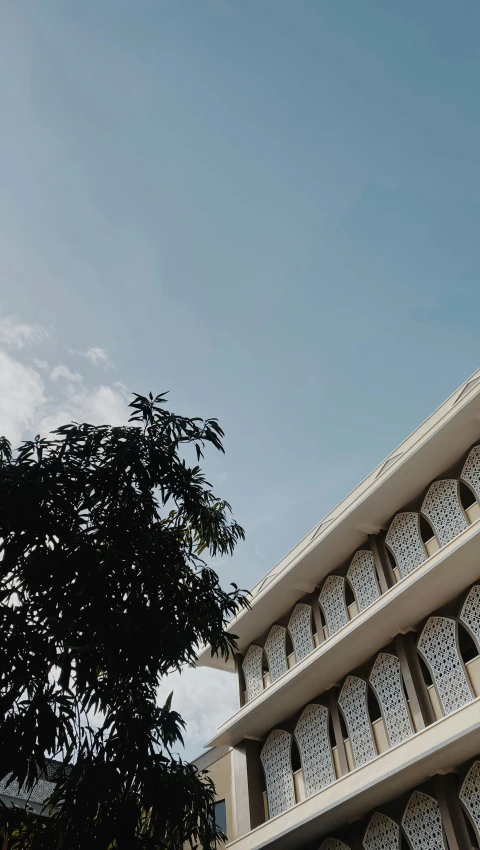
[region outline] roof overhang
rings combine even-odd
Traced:
[[[480,368],[467,382],[448,399],[409,437],[253,588],[250,608],[242,610],[228,625],[227,631],[238,635],[238,648],[241,653],[271,624],[288,612],[303,595],[313,591],[323,578],[351,555],[355,549],[365,543],[368,534],[375,533],[386,527],[392,516],[416,497],[429,482],[455,463],[464,451],[480,437]],[[234,670],[233,658],[227,662],[219,656],[212,656],[210,648],[206,647],[199,654],[198,665]]]

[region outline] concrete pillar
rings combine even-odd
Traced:
[[[435,717],[421,669],[419,659],[415,647],[413,633],[396,636],[394,643],[399,658],[412,713],[417,730],[435,722]]]
[[[325,640],[325,636],[323,630],[323,626],[318,599],[318,591],[316,590],[311,596],[310,603],[312,607],[315,627],[318,639],[319,646]]]
[[[245,684],[243,672],[242,667],[244,656],[240,653],[235,653],[235,674],[237,678],[238,694],[238,702],[239,708],[243,707],[245,703]]]
[[[264,822],[265,818],[263,799],[263,793],[265,786],[262,766],[260,760],[260,754],[262,743],[245,738],[232,752],[232,769],[234,814],[237,838],[249,832],[257,826]]]
[[[337,693],[331,689],[328,695],[329,701],[329,706],[334,732],[335,742],[337,749],[339,760],[341,775],[345,775],[349,772],[343,735],[341,725],[337,700]]]
[[[351,850],[364,850],[363,845],[363,838],[365,830],[365,823],[361,820],[356,820],[351,826],[350,841],[348,842],[351,846]]]
[[[467,827],[462,813],[457,791],[456,783],[454,774],[450,773],[446,775],[437,775],[434,779],[434,786],[441,813],[444,828],[450,850],[472,850],[472,847]]]
[[[389,588],[396,584],[395,578],[389,557],[385,547],[384,538],[382,534],[377,535],[368,535],[369,543],[374,556],[377,569],[381,591],[383,593]]]

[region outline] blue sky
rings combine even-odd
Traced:
[[[221,575],[244,586],[252,585],[478,366],[480,223],[480,109],[478,100],[480,7],[477,2],[365,0],[47,0],[4,0],[0,9],[0,263],[4,353],[0,375],[0,418],[15,437],[70,415],[119,421],[127,390],[171,391],[171,406],[186,413],[217,416],[226,431],[226,458],[207,458],[208,475],[247,530],[247,540]],[[198,704],[191,713],[192,745],[197,750],[212,718],[199,720]],[[228,686],[211,677],[199,692],[201,699]]]

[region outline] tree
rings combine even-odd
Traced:
[[[235,649],[235,637],[224,632],[225,622],[248,601],[235,584],[229,592],[222,589],[216,572],[203,558],[231,554],[245,532],[231,517],[230,504],[216,497],[198,465],[206,445],[223,452],[223,432],[216,419],[185,418],[165,410],[165,394],[154,397],[134,396],[129,424],[125,428],[72,423],[56,429],[50,437],[25,442],[14,455],[6,438],[0,441],[0,625],[3,645],[0,661],[0,778],[10,777],[31,789],[49,757],[62,757],[66,766],[49,801],[51,816],[0,809],[0,821],[8,848],[80,850],[179,848],[187,841],[213,847],[218,834],[210,815],[215,792],[211,782],[173,752],[182,739],[183,720],[168,703],[157,707],[156,692],[162,676],[196,661],[199,645],[210,642],[213,652],[226,656]],[[193,449],[195,466],[188,459]]]

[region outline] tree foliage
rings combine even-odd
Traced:
[[[245,532],[231,517],[230,504],[216,497],[198,465],[206,445],[222,451],[223,431],[215,419],[184,418],[165,410],[165,395],[134,396],[129,426],[118,427],[71,423],[55,430],[50,437],[28,441],[13,455],[8,440],[0,440],[0,625],[3,645],[0,659],[0,778],[11,777],[30,789],[51,757],[61,757],[67,765],[49,802],[49,815],[0,809],[0,820],[9,848],[88,850],[180,848],[187,841],[213,847],[217,836],[210,815],[214,794],[212,782],[175,754],[175,746],[182,741],[183,720],[168,703],[158,707],[156,697],[159,681],[168,673],[195,662],[199,645],[209,642],[214,652],[226,656],[235,648],[235,638],[224,631],[226,621],[248,602],[235,584],[229,593],[221,588],[216,572],[203,558],[231,554]],[[193,448],[195,465],[187,462]]]

